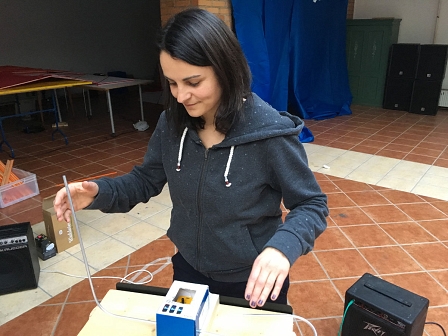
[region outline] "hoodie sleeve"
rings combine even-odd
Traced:
[[[108,213],[127,212],[139,203],[143,202],[146,203],[150,198],[158,195],[162,190],[167,180],[162,161],[161,136],[166,131],[166,118],[164,112],[160,117],[155,130],[149,141],[142,165],[134,167],[130,173],[114,178],[102,178],[94,181],[99,185],[99,192],[94,201],[87,209],[97,209]]]
[[[272,188],[282,191],[283,202],[286,208],[291,211],[287,214],[284,224],[280,225],[273,237],[267,243],[264,247],[273,247],[282,252],[288,258],[291,267],[299,256],[306,254],[314,248],[314,241],[327,227],[326,218],[329,213],[326,196],[321,190],[312,171],[309,169],[306,154],[303,146],[298,139],[297,135],[273,138],[269,141],[267,163],[272,179]]]

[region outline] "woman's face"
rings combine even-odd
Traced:
[[[186,110],[191,117],[201,117],[205,120],[206,125],[213,124],[215,115],[220,102],[222,91],[215,74],[214,69],[210,66],[198,66],[192,65],[182,60],[176,59],[172,57],[167,52],[163,51],[160,54],[160,62],[163,73],[169,84],[172,95],[176,98],[178,102],[184,105]]]

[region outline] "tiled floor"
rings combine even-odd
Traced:
[[[291,269],[291,284],[289,299],[295,313],[310,320],[322,336],[337,335],[343,311],[344,293],[363,273],[368,272],[428,298],[430,303],[427,321],[438,322],[448,329],[448,111],[442,109],[435,117],[357,106],[353,106],[353,115],[320,121],[306,121],[316,138],[313,143],[305,145],[309,158],[309,163],[323,189],[328,195],[331,212],[328,221],[328,228],[316,242],[315,250],[298,260]],[[94,117],[89,121],[85,118],[81,101],[75,99],[77,115],[63,114],[69,125],[63,129],[68,135],[70,144],[65,146],[59,136],[51,143],[49,131],[33,134],[22,134],[13,124],[8,126],[7,137],[16,152],[15,166],[37,174],[41,195],[0,210],[0,224],[30,221],[36,234],[43,231],[41,204],[42,197],[51,195],[61,187],[63,173],[71,181],[104,174],[121,175],[142,159],[151,130],[140,132],[133,130],[132,123],[138,121],[138,102],[132,93],[127,99],[114,101],[115,123],[118,136],[112,139],[104,98],[100,95],[94,102]],[[124,276],[135,270],[146,269],[154,273],[151,285],[169,287],[172,275],[171,267],[166,262],[176,249],[165,235],[171,207],[168,191],[164,190],[161,195],[125,214],[106,215],[96,211],[79,211],[78,216],[88,259],[95,276]],[[42,268],[38,289],[0,296],[0,335],[16,335],[35,334],[37,329],[41,335],[76,335],[85,323],[95,304],[87,281],[48,271],[57,271],[80,275],[86,274],[79,248],[75,246],[40,264]],[[102,299],[108,289],[114,288],[118,279],[95,279],[96,294]],[[153,128],[161,108],[145,102],[145,115]],[[311,330],[301,322],[294,327],[297,335],[312,335]],[[425,335],[438,336],[443,332],[433,324],[425,327]],[[4,163],[8,155],[0,152],[0,158]],[[135,279],[140,280],[147,276],[144,272]]]

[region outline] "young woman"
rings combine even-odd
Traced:
[[[305,150],[297,138],[304,124],[299,118],[284,112],[278,112],[250,91],[251,77],[249,67],[238,42],[231,30],[219,18],[204,10],[194,8],[183,11],[171,18],[162,31],[159,40],[161,67],[169,90],[166,111],[162,113],[149,143],[142,165],[136,167],[128,174],[114,178],[103,178],[92,182],[72,183],[69,187],[76,209],[99,209],[105,212],[125,212],[159,194],[167,182],[173,204],[170,227],[167,234],[179,251],[172,259],[175,280],[207,284],[211,292],[222,295],[247,298],[251,307],[262,306],[267,300],[286,304],[289,285],[289,269],[298,257],[311,251],[316,238],[326,229],[327,201],[308,166]],[[59,219],[70,220],[70,211],[65,188],[57,193],[54,206]],[[282,199],[286,208],[290,210],[283,224],[280,206]]]

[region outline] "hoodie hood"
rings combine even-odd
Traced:
[[[286,112],[279,112],[259,97],[253,92],[252,96],[246,100],[243,106],[244,110],[241,118],[245,122],[239,122],[229,130],[224,140],[215,147],[224,147],[235,146],[260,140],[280,136],[295,135],[299,135],[304,126],[304,122],[298,117]]]
[[[298,117],[286,112],[280,112],[276,110],[257,95],[252,92],[252,96],[246,100],[243,106],[244,111],[241,117],[244,122],[239,122],[231,128],[222,142],[212,147],[217,148],[223,148],[230,147],[229,155],[225,169],[224,176],[224,180],[226,187],[232,186],[228,179],[230,167],[236,146],[279,136],[289,136],[294,135],[298,137],[304,126],[303,121]],[[183,152],[183,147],[188,128],[185,128],[181,137],[177,163],[176,171],[180,171]],[[193,137],[196,141],[200,141],[195,131]]]

